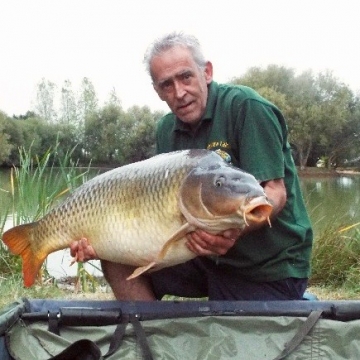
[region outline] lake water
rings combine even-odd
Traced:
[[[342,175],[344,176],[319,178],[301,178],[301,184],[308,211],[315,231],[315,235],[331,224],[335,224],[347,226],[360,221],[360,175]]]
[[[346,226],[360,221],[360,175],[346,175],[338,177],[308,178],[301,178],[301,184],[306,205],[314,228],[315,236],[329,225],[334,223]],[[60,251],[49,255],[47,266],[49,273],[57,278],[64,276],[73,276],[77,273],[76,265],[69,267],[71,259],[69,251]],[[10,198],[9,193],[10,189],[9,172],[0,169],[0,221],[3,217],[5,208],[10,204]],[[95,275],[101,274],[90,264],[86,264],[86,270]],[[12,227],[11,219],[7,224],[7,227]],[[99,267],[99,262],[93,262],[96,267]]]

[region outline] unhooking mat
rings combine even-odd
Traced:
[[[78,360],[113,359],[177,359],[181,360],[226,359],[254,360],[261,359],[273,360],[285,359],[289,360],[312,359],[360,359],[360,301],[336,301],[332,302],[310,301],[238,302],[173,302],[169,301],[151,302],[27,300],[23,299],[3,309],[0,313],[0,360],[22,360],[73,359]]]

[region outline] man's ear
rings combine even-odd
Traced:
[[[211,62],[207,60],[204,71],[206,82],[208,84],[210,84],[212,82],[213,78],[213,66]]]

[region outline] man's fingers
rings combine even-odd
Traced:
[[[75,241],[71,243],[70,246],[70,254],[72,257],[76,257],[76,256],[78,249],[78,241]]]
[[[241,229],[229,229],[227,230],[226,230],[222,233],[223,237],[233,240],[235,240],[239,237],[241,233]]]
[[[201,230],[197,230],[187,235],[188,240],[187,245],[190,250],[194,252],[198,255],[204,255],[202,256],[211,255],[223,255],[234,245],[236,238],[228,238],[221,235],[213,235]],[[234,236],[234,232],[230,232],[229,235]]]
[[[97,258],[97,255],[94,249],[89,243],[88,239],[84,238],[81,238],[80,240],[72,242],[70,245],[70,253],[74,258],[71,263],[78,262],[83,262]]]
[[[189,249],[190,250],[199,256],[204,256],[217,255],[217,253],[210,250],[208,250],[200,246],[195,242],[191,240],[186,244]]]

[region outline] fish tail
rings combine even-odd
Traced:
[[[37,225],[36,221],[35,223],[24,224],[15,227],[7,231],[3,234],[2,239],[12,253],[16,255],[20,255],[22,258],[22,267],[24,282],[25,287],[29,287],[33,285],[37,277],[41,267],[47,255],[47,254],[40,252],[35,253],[32,248],[31,243],[31,232]]]

